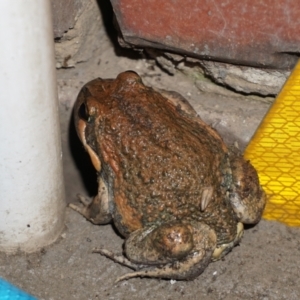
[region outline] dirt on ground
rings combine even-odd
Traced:
[[[104,247],[117,253],[121,253],[124,240],[118,234],[111,225],[99,226],[93,225],[77,213],[67,208],[64,232],[56,243],[36,253],[28,254],[20,253],[12,256],[0,253],[0,276],[40,299],[168,299],[259,299],[263,300],[280,299],[300,299],[300,228],[291,228],[277,222],[262,220],[258,225],[247,228],[242,243],[223,259],[210,264],[203,274],[193,281],[183,281],[136,278],[114,284],[117,277],[132,271],[98,254],[91,253],[94,247]],[[66,202],[77,202],[76,194],[81,193],[92,197],[96,192],[96,174],[75,133],[72,117],[72,106],[81,87],[88,81],[96,77],[113,78],[120,72],[130,69],[140,73],[145,84],[159,88],[177,91],[187,98],[203,119],[219,131],[228,144],[236,142],[243,150],[269,107],[269,103],[252,96],[227,97],[213,93],[204,93],[198,90],[195,84],[195,76],[178,71],[172,76],[164,72],[152,61],[140,54],[127,50],[122,50],[106,37],[93,58],[87,62],[79,64],[74,69],[58,70],[58,88],[60,107],[66,193]]]

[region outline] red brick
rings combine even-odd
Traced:
[[[195,57],[262,67],[289,68],[294,65],[300,52],[300,0],[225,0],[221,1],[213,0],[111,0],[119,24],[125,41],[130,44],[143,47],[148,46],[177,52]]]

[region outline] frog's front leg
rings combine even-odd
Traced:
[[[245,224],[254,224],[258,222],[261,218],[266,202],[266,198],[265,193],[260,185],[258,176],[256,171],[249,161],[246,161],[243,157],[238,155],[237,157],[231,158],[232,180],[233,181],[229,197],[232,206],[237,216],[239,221]]]
[[[228,243],[226,243],[218,245],[217,246],[214,251],[211,259],[212,261],[216,261],[222,258],[232,250],[234,246],[238,245],[242,238],[244,233],[244,227],[243,223],[239,222],[237,224],[237,228],[236,235],[234,239]]]
[[[88,220],[95,224],[105,224],[109,223],[112,219],[109,204],[109,199],[107,186],[104,181],[102,177],[98,177],[98,193],[92,201],[87,200],[84,196],[78,194],[78,198],[83,205],[84,206],[71,203],[70,202],[69,207],[83,215]]]
[[[118,281],[135,277],[152,277],[185,280],[193,279],[202,273],[209,263],[215,248],[217,239],[215,232],[208,226],[204,224],[195,222],[181,222],[177,221],[138,230],[132,233],[125,242],[125,252],[128,259],[127,263],[121,258],[113,255],[109,255],[100,249],[96,251],[118,262],[137,270],[139,265],[144,269],[124,275],[116,280]]]

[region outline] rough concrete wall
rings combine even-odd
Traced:
[[[75,19],[82,7],[82,4],[80,0],[51,0],[53,14],[53,23],[54,37],[57,38],[61,38],[65,32],[74,27],[75,23]]]
[[[242,66],[221,62],[197,59],[168,52],[159,50],[155,50],[150,48],[145,48],[148,55],[156,60],[157,64],[167,72],[174,75],[178,69],[188,75],[196,78],[204,74],[213,81],[218,84],[218,86],[207,81],[196,81],[196,84],[201,91],[208,92],[212,92],[220,94],[230,95],[234,97],[238,96],[238,93],[257,95],[264,96],[264,97],[277,95],[280,91],[283,85],[290,73],[290,71],[277,69],[263,68],[258,68],[247,66]],[[230,88],[227,90],[223,87]]]
[[[78,63],[89,60],[93,55],[94,51],[99,45],[105,33],[105,30],[103,24],[103,20],[97,0],[67,0],[63,1],[59,0],[52,0],[54,19],[54,32],[56,39],[55,48],[56,68],[68,68],[73,67]]]

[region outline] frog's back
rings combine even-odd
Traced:
[[[102,97],[98,95],[100,112],[97,126],[98,146],[102,161],[113,169],[114,185],[115,219],[125,234],[149,224],[176,219],[191,219],[202,220],[208,223],[216,223],[220,227],[224,226],[217,216],[223,214],[231,214],[230,207],[224,199],[225,195],[228,166],[227,150],[222,140],[216,132],[202,121],[184,112],[179,106],[175,106],[160,94],[142,84],[139,77],[133,73],[122,73],[123,78],[118,78],[113,82],[109,81],[102,84]],[[201,202],[205,196],[210,198],[205,208]],[[93,95],[93,85],[89,89]],[[99,88],[99,82],[94,86]]]

